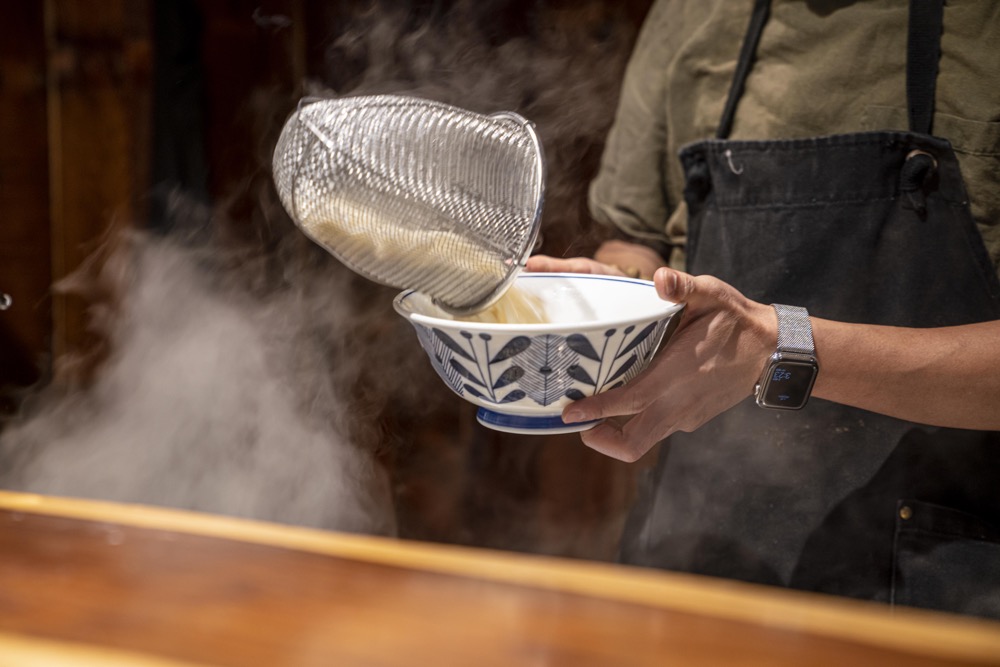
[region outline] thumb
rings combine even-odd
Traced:
[[[686,303],[698,295],[697,283],[694,276],[668,267],[661,267],[654,273],[654,281],[658,294],[662,299],[676,303]]]
[[[666,267],[660,267],[654,275],[654,280],[658,295],[665,300],[685,305],[688,313],[707,311],[723,310],[744,312],[760,305],[746,298],[739,290],[720,279],[710,275],[695,276]],[[769,313],[770,308],[764,307]]]

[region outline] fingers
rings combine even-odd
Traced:
[[[587,431],[581,432],[581,440],[587,446],[607,456],[626,462],[631,463],[639,460],[659,442],[677,430],[663,415],[644,412],[630,418],[609,418]]]
[[[639,452],[637,448],[624,437],[622,424],[613,420],[607,420],[586,431],[580,432],[581,440],[585,445],[606,456],[629,463],[637,461],[646,452]]]
[[[759,371],[759,363],[774,346],[774,312],[770,307],[748,299],[727,283],[710,276],[696,276],[664,267],[655,272],[654,280],[658,295],[666,300],[685,304],[686,316],[671,339],[669,346],[653,359],[649,367],[624,386],[573,402],[563,410],[563,420],[568,423],[596,420],[605,421],[580,435],[584,444],[608,456],[627,462],[637,461],[658,442],[675,432],[696,430],[716,415],[745,399]]]
[[[628,385],[574,401],[565,407],[562,414],[563,421],[569,423],[588,421],[613,417],[622,417],[634,415],[646,409],[650,404],[655,393],[655,388],[651,387],[647,391],[641,375]]]
[[[668,416],[649,409],[655,397],[653,387],[645,388],[638,377],[629,385],[575,401],[563,409],[562,418],[567,423],[600,420],[605,420],[593,428],[580,434],[584,444],[608,456],[627,462],[636,461],[657,442],[670,433],[670,428],[652,424],[650,420]]]
[[[623,275],[620,271],[591,259],[582,257],[568,258],[558,258],[545,255],[535,255],[528,258],[526,262],[526,270],[530,272],[560,272],[605,275]]]
[[[654,281],[658,294],[662,299],[679,303],[687,302],[695,289],[693,276],[667,267],[662,267],[655,272]]]
[[[710,302],[718,301],[728,286],[714,278],[710,276],[695,276],[667,267],[661,267],[654,275],[654,282],[659,296],[664,300],[696,306],[706,305]]]
[[[653,276],[658,294],[662,299],[678,303],[685,303],[692,309],[731,309],[737,304],[742,304],[743,308],[751,303],[735,288],[719,279],[708,275],[695,276],[666,267],[660,267]]]
[[[619,267],[626,275],[651,280],[656,270],[664,264],[663,258],[655,251],[647,246],[615,240],[611,240],[603,243],[597,250],[594,255],[595,260],[609,266]]]
[[[627,463],[633,463],[639,460],[652,446],[655,442],[647,444],[644,442],[631,439],[625,434],[626,424],[613,420],[607,420],[586,431],[581,432],[581,440],[587,446],[602,454]]]

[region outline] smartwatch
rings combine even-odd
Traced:
[[[800,307],[772,304],[777,316],[778,326],[777,349],[768,359],[754,390],[757,405],[763,408],[775,409],[798,410],[806,405],[818,372],[812,329],[807,310]]]

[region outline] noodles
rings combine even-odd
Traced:
[[[546,313],[542,299],[537,295],[523,289],[515,282],[504,294],[500,299],[488,308],[473,314],[455,318],[463,321],[487,323],[538,324],[547,322]]]

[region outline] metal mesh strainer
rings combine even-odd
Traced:
[[[501,295],[519,271],[537,238],[543,198],[544,167],[540,143],[531,123],[510,111],[487,116],[425,99],[390,94],[304,101],[286,123],[273,154],[274,179],[283,205],[304,233],[362,276],[380,283],[424,292],[452,313],[470,313],[487,307]]]

